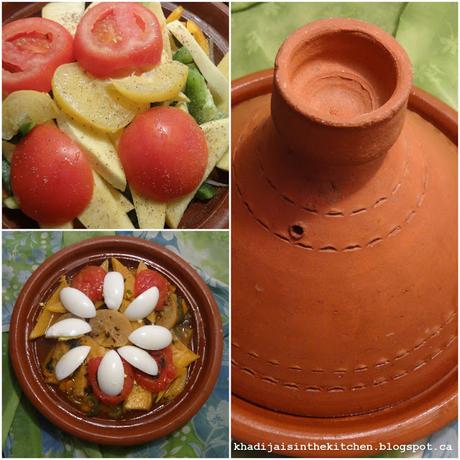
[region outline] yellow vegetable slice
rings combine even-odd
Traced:
[[[193,36],[198,43],[208,56],[209,56],[209,44],[207,40],[199,26],[192,20],[188,19],[186,25],[187,29]]]
[[[173,10],[167,18],[166,21],[168,24],[181,18],[182,15],[184,11],[184,9],[182,6],[178,6]]]
[[[112,88],[110,83],[96,79],[89,75],[77,63],[63,64],[56,69],[52,82],[52,88],[55,101],[64,112],[80,123],[87,125],[105,132],[116,132],[130,123],[137,114],[148,109],[149,105],[134,102],[126,98]]]
[[[60,300],[60,293],[64,288],[69,286],[65,274],[60,277],[59,285],[47,301],[44,308],[49,311],[55,313],[67,313],[67,311],[62,304]]]
[[[173,361],[175,367],[179,369],[181,368],[185,368],[200,357],[178,340],[172,344],[172,345]]]
[[[131,391],[127,398],[123,403],[123,407],[125,411],[134,410],[142,410],[146,411],[150,410],[153,402],[153,397],[152,393],[146,390],[139,385],[135,382]]]
[[[180,394],[184,390],[187,378],[187,368],[179,368],[177,372],[177,378],[173,381],[164,394],[164,399],[173,399]]]
[[[131,270],[130,270],[122,263],[117,259],[113,257],[111,260],[112,265],[112,269],[121,273],[123,277],[125,282],[124,299],[129,300],[133,297],[134,291],[135,277]],[[121,306],[120,311],[124,311]],[[126,309],[127,305],[126,303],[125,307]]]
[[[139,228],[144,229],[148,228],[151,229],[163,229],[165,225],[166,213],[166,204],[153,201],[138,194],[131,188],[131,191],[138,220]]]
[[[87,152],[87,156],[94,170],[98,173],[110,184],[115,188],[123,191],[126,187],[126,178],[117,152],[108,135],[94,130],[79,124],[63,113],[61,113],[56,120],[59,128],[73,139]]]
[[[120,200],[114,197],[115,190],[111,189],[110,187],[97,173],[93,172],[94,183],[93,196],[88,206],[78,218],[83,225],[89,229],[127,229],[134,228],[130,220],[125,211],[125,207],[120,202]]]
[[[74,35],[79,22],[85,11],[85,2],[49,2],[42,9],[42,17],[57,22],[67,29],[72,35]]]
[[[2,103],[2,135],[3,139],[9,140],[15,136],[23,124],[28,123],[35,125],[42,124],[56,118],[58,111],[56,105],[47,93],[29,90],[20,90],[9,94]]]
[[[111,82],[114,88],[125,97],[129,99],[140,103],[161,102],[175,98],[184,88],[187,80],[188,70],[188,66],[176,61],[171,61],[159,65],[153,69],[139,76],[131,76],[121,79],[112,79]]]
[[[166,216],[166,223],[172,228],[178,228],[181,219],[186,209],[193,198],[199,186],[203,183],[213,170],[217,163],[228,150],[229,143],[228,132],[228,119],[209,121],[201,126],[205,134],[208,146],[208,162],[201,182],[197,188],[192,192],[182,197],[167,203]]]
[[[31,340],[35,339],[44,335],[46,331],[52,323],[54,318],[58,315],[44,308],[43,308],[38,316],[37,321],[34,327],[29,336],[30,341]]]

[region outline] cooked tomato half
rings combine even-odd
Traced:
[[[93,182],[92,169],[81,148],[65,134],[52,124],[45,124],[34,127],[16,147],[12,160],[11,169],[11,179],[14,195],[18,198],[20,207],[25,214],[43,224],[58,225],[70,221],[79,215],[87,206],[91,199],[93,191]]]
[[[156,361],[158,366],[159,372],[157,376],[151,376],[137,369],[134,369],[135,380],[136,380],[138,384],[148,391],[154,393],[158,393],[167,389],[171,383],[177,376],[177,372],[173,362],[172,347],[168,346],[162,350],[156,351],[151,351],[150,353]]]
[[[51,82],[55,69],[62,64],[73,61],[73,39],[70,33],[62,26],[56,22],[43,18],[32,18],[18,19],[3,26],[2,39],[3,50],[2,55],[2,85],[4,95],[19,90],[34,90],[46,92],[51,91]]]
[[[153,287],[157,287],[159,291],[159,299],[155,309],[159,310],[163,309],[168,293],[169,284],[165,277],[158,272],[150,269],[142,271],[136,275],[134,293],[136,297],[148,289]]]
[[[124,368],[125,378],[122,392],[118,395],[114,396],[110,396],[106,394],[101,390],[97,381],[97,371],[102,360],[102,356],[89,360],[88,365],[88,379],[94,394],[98,400],[107,405],[115,405],[124,401],[131,392],[134,384],[134,376],[132,366],[124,360],[122,360]]]
[[[72,280],[71,286],[83,292],[94,302],[99,301],[103,299],[103,284],[106,272],[102,267],[98,266],[89,265],[85,267],[74,276]]]
[[[119,155],[130,185],[139,194],[156,201],[165,202],[192,192],[199,184],[203,177],[208,159],[208,152],[206,140],[203,131],[191,116],[179,109],[172,107],[155,107],[135,117],[132,123],[124,130],[119,143]]]
[[[110,2],[112,3],[101,3],[87,10],[79,24],[75,36],[75,57],[83,68],[96,77],[102,78],[123,76],[138,71],[143,71],[151,68],[159,63],[163,47],[161,28],[156,16],[147,8],[137,3]]]

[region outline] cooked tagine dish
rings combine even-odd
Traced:
[[[45,340],[49,350],[41,365],[43,376],[46,382],[57,387],[59,392],[81,411],[90,416],[100,416],[118,419],[126,416],[135,411],[148,411],[177,397],[185,389],[189,367],[199,356],[192,351],[194,331],[187,303],[162,274],[149,268],[142,262],[135,268],[128,267],[115,258],[105,260],[101,265],[88,265],[72,276],[62,276],[58,286],[44,303],[29,338],[33,340]]]
[[[195,21],[186,18],[183,8],[179,7],[165,16],[160,3],[94,2],[87,7],[84,2],[51,2],[42,7],[41,16],[18,19],[4,25],[2,35],[3,51],[2,158],[3,206],[14,216],[18,208],[39,226],[49,228],[149,228],[178,227],[191,202],[208,202],[228,185],[228,55],[218,62],[216,48]]]

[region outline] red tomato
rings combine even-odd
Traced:
[[[161,391],[166,390],[177,375],[176,369],[173,363],[172,352],[172,347],[168,346],[162,350],[149,352],[156,360],[159,370],[159,374],[154,377],[143,372],[137,369],[134,369],[135,379],[140,386],[153,393],[158,393]]]
[[[134,293],[135,297],[139,296],[143,292],[152,287],[157,287],[159,291],[159,299],[155,309],[159,310],[163,309],[168,293],[169,284],[165,277],[156,271],[148,269],[142,271],[136,275]]]
[[[208,152],[206,140],[203,132],[192,116],[178,109],[171,107],[154,107],[144,113],[137,115],[133,122],[124,130],[119,142],[119,155],[130,185],[141,195],[156,201],[165,202],[192,192],[199,184],[203,177],[208,159]]]
[[[2,56],[3,65],[2,85],[4,95],[19,90],[34,90],[46,92],[51,91],[51,82],[55,69],[62,64],[73,61],[73,39],[71,35],[63,26],[51,20],[33,17],[18,20],[8,23],[3,27],[2,38],[3,51]]]
[[[97,381],[97,373],[102,357],[97,357],[88,361],[88,379],[94,394],[103,404],[112,405],[117,405],[126,399],[131,392],[134,382],[134,376],[132,366],[123,359],[123,363],[125,375],[124,385],[121,394],[114,396],[110,396],[102,392]]]
[[[70,221],[79,215],[87,206],[91,200],[93,189],[93,181],[92,170],[83,152],[77,144],[52,124],[44,124],[36,127],[16,146],[11,165],[11,178],[14,195],[18,198],[21,209],[25,214],[43,224],[57,225]]]
[[[102,267],[96,266],[88,265],[76,274],[72,280],[71,286],[83,292],[94,302],[99,301],[103,299],[103,284],[106,272]]]
[[[78,25],[75,36],[75,57],[83,68],[95,76],[101,78],[123,76],[136,71],[143,71],[151,68],[159,63],[163,47],[163,43],[160,25],[154,13],[147,8],[137,3],[101,3],[92,8],[88,9]]]

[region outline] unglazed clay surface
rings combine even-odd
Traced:
[[[233,109],[232,294],[232,388],[236,397],[272,411],[306,417],[340,417],[368,414],[395,407],[435,389],[449,379],[456,368],[457,280],[457,148],[440,130],[414,112],[406,110],[410,89],[410,69],[406,54],[389,35],[357,21],[323,20],[295,33],[285,43],[278,54],[272,94],[250,96],[249,86],[239,92],[249,95]]]

